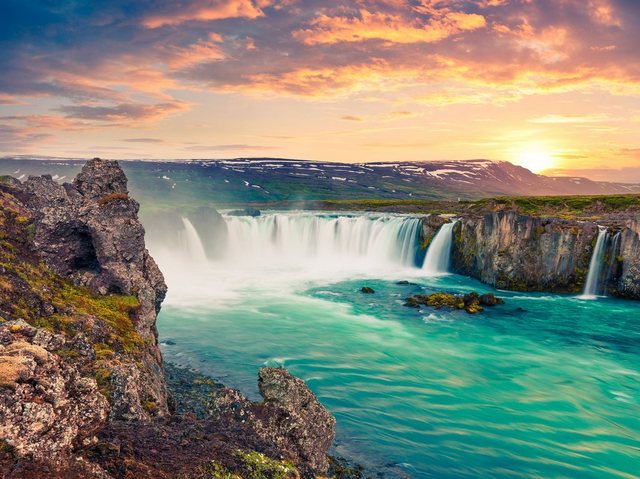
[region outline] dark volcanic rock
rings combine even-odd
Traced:
[[[365,294],[374,294],[375,292],[375,290],[374,289],[370,287],[365,286],[361,288],[361,292]]]
[[[484,294],[479,297],[479,301],[480,305],[485,306],[494,306],[500,304],[504,304],[504,300],[495,296],[493,293],[488,293]]]
[[[246,209],[234,210],[233,210],[227,213],[228,215],[233,216],[242,216],[257,217],[261,216],[261,211],[257,209],[253,208],[244,208]]]
[[[283,457],[292,461],[305,470],[323,472],[328,468],[327,452],[333,441],[335,434],[335,420],[319,402],[303,381],[290,375],[286,370],[278,368],[262,368],[259,373],[259,388],[265,402],[258,404],[250,402],[236,390],[225,388],[216,394],[211,404],[211,416],[221,423],[239,428],[248,437],[255,437],[267,444],[274,445]]]
[[[488,213],[481,217],[464,218],[454,226],[454,245],[452,253],[452,270],[457,273],[473,277],[500,289],[563,292],[580,292],[584,285],[595,240],[598,233],[598,227],[594,223],[525,216],[510,212]]]
[[[3,388],[6,392],[0,395],[0,438],[9,441],[16,453],[33,461],[46,461],[53,465],[64,462],[77,445],[90,441],[105,424],[109,408],[108,402],[99,390],[95,379],[85,376],[81,371],[93,354],[93,350],[84,338],[75,338],[75,351],[84,351],[87,356],[77,355],[75,361],[69,361],[55,353],[68,347],[68,341],[64,336],[50,333],[33,327],[22,321],[0,322],[0,392]],[[85,340],[84,349],[76,347],[79,340]],[[6,394],[8,388],[12,393]]]
[[[28,182],[0,181],[0,432],[0,476],[4,479],[154,479],[238,477],[312,477],[314,470],[326,470],[326,453],[334,437],[335,421],[302,381],[281,370],[263,369],[260,374],[260,388],[266,401],[256,405],[236,392],[195,374],[178,380],[193,382],[182,385],[177,414],[168,393],[156,333],[155,319],[166,291],[162,275],[145,248],[144,231],[137,218],[138,204],[128,196],[126,178],[116,162],[93,160],[87,163],[73,184],[58,185],[50,176],[29,178]],[[208,210],[199,213],[210,218]]]
[[[429,246],[433,240],[439,229],[445,224],[450,222],[450,220],[437,215],[430,215],[422,218],[422,227],[420,231],[420,246],[422,250],[426,250]]]
[[[631,299],[640,299],[640,224],[636,218],[627,222],[626,226],[620,233],[619,249],[610,253],[615,267],[609,292],[618,296],[625,297]]]
[[[60,185],[47,176],[29,178],[23,185],[30,196],[27,204],[34,212],[35,237],[34,242],[45,263],[55,272],[104,295],[115,293],[135,296],[141,302],[136,314],[136,329],[148,345],[143,358],[144,368],[139,368],[133,363],[117,367],[111,376],[115,391],[116,404],[111,413],[116,416],[143,419],[149,416],[142,403],[146,401],[154,402],[154,415],[167,415],[167,391],[164,381],[160,351],[157,345],[156,317],[167,290],[162,274],[145,247],[144,230],[137,216],[140,205],[127,194],[127,179],[117,162],[95,159],[87,162],[73,184]]]

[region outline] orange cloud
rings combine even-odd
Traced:
[[[201,40],[194,44],[184,47],[174,47],[170,48],[164,61],[169,67],[174,69],[187,68],[205,62],[221,60],[225,58],[225,55],[220,44],[223,40],[219,35],[211,37],[214,40]]]
[[[430,20],[423,24],[416,20],[408,21],[401,16],[378,12],[372,13],[366,10],[361,10],[359,17],[332,16],[322,15],[311,21],[310,28],[297,30],[292,33],[295,38],[308,45],[327,44],[345,42],[358,42],[375,39],[401,44],[438,42],[457,33],[479,29],[486,25],[486,20],[482,15],[462,12],[448,12]]]
[[[156,121],[165,117],[170,114],[187,109],[187,105],[183,103],[174,101],[165,103],[155,104],[131,103],[126,103],[114,105],[72,105],[59,107],[57,110],[65,114],[66,118],[90,121],[94,121],[124,124],[133,124],[143,121]]]
[[[203,1],[199,0],[187,5],[178,5],[175,11],[160,14],[152,15],[143,19],[142,24],[147,28],[153,29],[165,26],[172,26],[181,24],[188,21],[207,21],[234,18],[245,18],[254,19],[264,15],[262,8],[269,6],[270,2],[266,1],[260,1],[256,3],[250,0],[213,0]]]

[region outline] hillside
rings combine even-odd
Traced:
[[[175,206],[204,204],[222,207],[241,204],[286,202],[290,206],[300,202],[328,200],[473,200],[497,196],[602,195],[640,192],[640,185],[631,185],[597,182],[582,178],[546,177],[507,162],[494,162],[485,160],[422,162],[348,164],[264,158],[255,159],[172,161],[121,161],[122,166],[129,178],[131,191],[147,207]],[[65,181],[77,174],[84,160],[5,157],[0,160],[0,173],[24,179],[33,174],[51,173],[54,180]]]

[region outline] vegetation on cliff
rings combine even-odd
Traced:
[[[88,163],[72,184],[59,185],[49,177],[31,178],[23,184],[9,178],[0,182],[0,418],[0,476],[4,479],[149,478],[280,478],[309,477],[328,468],[326,453],[334,437],[335,422],[303,382],[281,370],[263,369],[260,373],[260,387],[264,391],[265,403],[253,404],[237,392],[206,381],[210,400],[204,401],[199,418],[185,406],[177,407],[181,414],[172,414],[154,322],[166,289],[163,278],[144,246],[144,231],[137,217],[138,204],[126,193],[126,178],[117,163],[96,160]],[[238,417],[228,399],[241,402],[247,416]],[[216,410],[210,410],[215,397]]]

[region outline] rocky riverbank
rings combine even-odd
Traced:
[[[258,404],[248,401],[240,393],[217,384],[210,389],[210,400],[195,413],[178,407],[168,390],[155,322],[167,289],[161,273],[145,248],[144,231],[137,217],[139,204],[128,195],[126,177],[116,162],[93,160],[87,163],[72,184],[60,185],[47,176],[30,178],[23,183],[5,177],[0,184],[0,478],[101,478],[264,478],[313,477],[326,473],[329,465],[326,453],[334,438],[335,421],[304,383],[281,369],[262,368],[258,384],[265,400]]]

